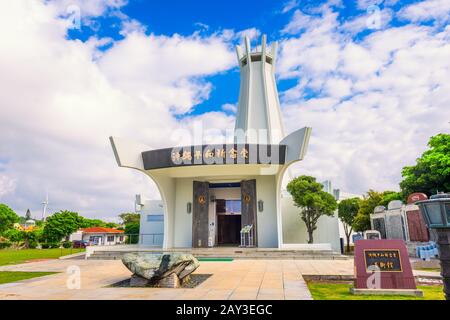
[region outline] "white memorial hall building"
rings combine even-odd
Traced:
[[[333,217],[320,217],[314,236],[315,244],[308,245],[306,228],[299,215],[299,208],[295,207],[291,198],[282,187],[283,179],[289,179],[287,172],[289,166],[305,157],[312,129],[306,126],[286,135],[284,131],[275,76],[275,67],[277,56],[277,43],[273,43],[270,48],[266,47],[266,37],[262,36],[261,51],[251,51],[249,38],[245,38],[245,48],[236,47],[240,73],[240,92],[235,125],[234,144],[198,145],[175,147],[169,145],[164,149],[156,149],[137,143],[114,137],[109,138],[119,167],[137,169],[154,181],[161,195],[159,210],[153,201],[141,201],[141,245],[153,245],[156,237],[145,237],[145,233],[155,233],[150,224],[157,222],[161,227],[160,242],[164,249],[179,248],[201,248],[225,246],[239,246],[241,242],[240,233],[246,225],[253,239],[253,246],[261,248],[302,249],[321,249],[339,251],[339,227],[337,214]]]

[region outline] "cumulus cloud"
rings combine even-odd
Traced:
[[[67,24],[60,14],[60,3],[47,3],[18,0],[11,2],[0,2],[0,12],[9,12],[0,21],[2,44],[0,51],[0,127],[1,191],[2,201],[10,204],[21,214],[28,208],[40,213],[40,205],[48,189],[51,211],[71,208],[87,216],[106,217],[116,216],[120,211],[133,210],[134,194],[139,193],[152,197],[159,197],[155,187],[145,175],[117,167],[107,138],[112,135],[138,140],[152,148],[171,146],[169,138],[175,128],[184,127],[174,115],[190,111],[194,105],[208,97],[212,85],[202,78],[234,67],[234,52],[219,34],[203,37],[196,35],[186,37],[175,35],[171,37],[146,35],[141,28],[130,28],[122,41],[92,38],[85,42],[66,39]],[[80,5],[92,15],[101,14],[108,7],[96,6],[90,2],[79,1]],[[121,1],[111,1],[105,4],[118,7]],[[110,45],[107,50],[99,51],[98,46]]]
[[[413,164],[415,160],[425,149],[428,138],[438,133],[449,131],[450,108],[450,87],[448,80],[450,73],[450,26],[442,30],[429,26],[406,25],[401,27],[392,27],[381,30],[374,30],[361,40],[356,41],[342,32],[343,22],[339,22],[332,11],[326,11],[319,17],[301,18],[313,20],[300,32],[281,43],[279,74],[280,79],[297,79],[297,85],[282,94],[283,112],[288,133],[303,124],[314,128],[307,156],[302,163],[295,165],[294,173],[313,174],[321,179],[332,179],[335,186],[354,193],[361,193],[373,188],[381,190],[398,188],[402,167]],[[323,27],[322,20],[330,27]]]
[[[442,23],[450,21],[450,2],[446,0],[428,0],[417,3],[413,3],[401,9],[398,14],[399,17],[413,22],[429,21],[436,20]]]
[[[235,104],[231,104],[227,103],[222,106],[222,110],[233,113],[236,113],[237,111],[237,105]]]
[[[286,13],[292,10],[298,6],[299,5],[299,1],[297,0],[290,0],[286,2],[285,2],[281,11],[281,13]]]
[[[97,17],[102,15],[106,12],[110,10],[115,10],[119,9],[127,4],[129,2],[126,0],[49,0],[45,1],[50,5],[55,7],[60,14],[64,16],[73,12],[73,8],[78,8],[81,14],[81,18],[86,18]]]
[[[207,132],[203,143],[217,142],[219,136],[227,137],[227,129],[234,127],[235,104],[224,104],[220,112],[210,112],[200,115],[190,114],[195,105],[207,100],[213,88],[207,77],[235,68],[235,54],[231,44],[247,33],[253,38],[260,35],[258,28],[236,31],[228,29],[206,35],[195,33],[189,36],[153,34],[137,21],[119,12],[125,1],[74,1],[88,17],[94,18],[109,12],[122,20],[122,40],[93,37],[84,42],[67,39],[67,23],[63,15],[67,1],[0,1],[0,12],[8,12],[0,21],[1,46],[0,53],[0,198],[22,214],[29,208],[34,212],[41,212],[40,204],[49,190],[50,210],[71,209],[88,216],[105,217],[116,216],[120,211],[133,210],[134,193],[158,198],[156,187],[143,174],[117,167],[107,138],[112,135],[139,141],[153,148],[191,144],[189,132],[206,122],[213,130]],[[413,163],[425,148],[428,137],[440,132],[448,132],[450,93],[450,27],[421,26],[415,23],[394,27],[387,23],[355,41],[353,35],[363,31],[366,17],[364,12],[349,22],[339,20],[339,0],[308,11],[295,11],[282,32],[276,78],[294,80],[296,85],[281,93],[282,108],[287,133],[305,125],[314,127],[309,150],[305,160],[294,167],[294,172],[315,175],[321,180],[330,178],[335,185],[348,192],[361,193],[370,188],[383,189],[397,189],[402,167]],[[405,10],[403,14],[416,23],[411,12],[421,11]]]

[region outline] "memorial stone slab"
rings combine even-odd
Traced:
[[[405,240],[405,235],[403,221],[402,216],[399,214],[390,214],[386,216],[386,238],[389,239],[398,239]]]

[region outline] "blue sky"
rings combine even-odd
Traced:
[[[311,12],[314,16],[314,10],[328,1],[276,1],[272,0],[250,1],[241,1],[237,0],[225,1],[198,0],[194,1],[174,0],[169,4],[165,1],[130,0],[120,11],[124,14],[145,26],[147,34],[164,35],[169,36],[176,34],[187,36],[197,33],[206,36],[219,32],[225,29],[240,30],[255,28],[262,34],[267,34],[269,39],[274,40],[287,39],[293,35],[282,34],[281,30],[290,20],[296,9],[306,13]],[[229,103],[235,104],[238,100],[239,80],[238,68],[234,68],[218,74],[203,78],[212,84],[213,88],[208,99],[196,105],[188,114],[193,115],[201,114],[209,111],[220,110],[222,105]],[[121,33],[121,18],[116,15],[115,11],[111,10],[102,16],[93,18],[91,22],[94,26],[90,25],[83,26],[81,30],[73,29],[68,32],[68,39],[79,39],[86,42],[91,36],[110,37],[117,41],[125,38]],[[359,7],[356,1],[348,1],[335,7],[339,21],[346,21],[368,13],[370,5]],[[288,90],[297,84],[297,78],[278,79],[278,87],[280,91]],[[398,10],[406,5],[418,1],[408,0],[388,4],[392,10]],[[353,36],[356,41],[361,41],[365,37],[376,30],[367,29]],[[383,0],[375,0],[371,2],[382,10],[386,7]],[[407,23],[394,18],[389,24],[394,27]],[[312,98],[321,93],[309,90],[308,97]],[[259,38],[252,40],[253,45],[259,44]],[[235,38],[234,43],[238,44],[240,40]],[[177,117],[182,119],[183,115]]]
[[[262,0],[258,1],[222,1],[200,0],[193,1],[173,0],[169,4],[165,1],[129,0],[126,5],[120,8],[120,12],[142,24],[146,29],[146,34],[150,34],[170,36],[174,34],[189,36],[195,33],[206,36],[228,29],[235,30],[243,30],[255,28],[262,34],[267,34],[269,39],[274,40],[288,39],[297,35],[282,34],[282,30],[288,24],[296,10],[320,17],[314,10],[330,1],[295,0],[287,1]],[[221,106],[228,103],[234,104],[238,101],[239,77],[238,69],[234,68],[218,74],[204,77],[204,80],[210,82],[213,86],[208,99],[194,106],[186,115],[198,115],[210,111],[216,111],[221,110]],[[92,36],[105,37],[110,37],[117,41],[125,38],[121,33],[121,19],[114,10],[107,10],[102,16],[91,18],[90,25],[83,26],[81,30],[73,29],[68,31],[68,38],[86,41]],[[335,6],[335,10],[338,14],[338,21],[345,22],[365,15],[369,16],[374,8],[382,10],[387,8],[395,12],[411,4],[421,2],[413,0],[396,1],[370,0],[358,5],[358,1],[346,1]],[[280,93],[295,86],[298,82],[298,77],[288,78],[278,79],[278,86]],[[378,29],[365,29],[353,35],[354,42],[359,42]],[[387,26],[392,27],[398,27],[409,23],[407,21],[399,19],[394,15]],[[313,98],[321,95],[321,91],[306,89],[307,98]],[[421,22],[425,25],[435,23],[431,20]],[[253,45],[259,44],[259,38],[253,40]],[[184,115],[177,115],[177,119],[182,119]],[[239,39],[235,39],[233,43],[238,44]],[[109,46],[102,48],[107,51]]]
[[[450,0],[438,0],[276,1],[215,1],[73,0],[0,0],[0,71],[0,202],[8,204],[21,214],[29,208],[38,217],[47,189],[49,193],[51,211],[70,209],[90,217],[113,218],[120,212],[132,210],[134,195],[138,193],[151,200],[160,196],[151,180],[137,172],[117,167],[108,140],[109,136],[123,137],[156,148],[170,147],[179,143],[187,143],[194,124],[199,123],[215,131],[206,133],[205,141],[219,139],[222,132],[233,127],[239,91],[239,74],[234,48],[247,34],[257,46],[263,33],[267,34],[269,43],[278,40],[279,46],[276,74],[284,124],[287,133],[304,126],[313,127],[310,145],[304,161],[292,167],[292,173],[313,175],[320,181],[331,180],[334,187],[353,194],[362,194],[369,190],[398,190],[402,167],[413,164],[425,149],[429,136],[449,131],[450,107]],[[71,18],[74,8],[80,12],[80,29],[74,29]]]

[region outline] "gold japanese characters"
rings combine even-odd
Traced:
[[[248,149],[244,147],[235,149],[234,147],[228,150],[224,148],[206,148],[203,153],[201,150],[195,150],[194,152],[186,150],[174,151],[171,154],[171,159],[173,163],[177,164],[183,162],[189,162],[193,160],[201,161],[203,159],[229,159],[233,160],[238,159],[248,159],[249,153]]]

